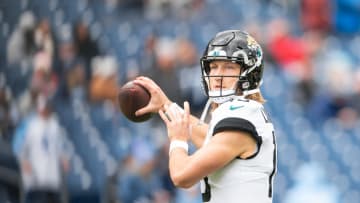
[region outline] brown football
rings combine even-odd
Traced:
[[[134,122],[142,122],[146,121],[151,118],[152,114],[150,113],[145,114],[140,116],[136,116],[135,113],[138,109],[140,109],[144,107],[149,103],[150,99],[150,94],[143,86],[139,85],[136,84],[131,81],[130,81],[120,88],[118,96],[118,101],[120,109],[125,116],[130,120]]]

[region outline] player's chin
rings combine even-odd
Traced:
[[[217,86],[213,87],[212,86],[211,90],[216,91],[224,90],[228,88],[225,87]]]

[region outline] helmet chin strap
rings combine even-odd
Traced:
[[[210,100],[212,99],[208,99],[208,100],[204,108],[199,121],[199,124],[203,124],[204,123],[209,110],[210,105],[212,101]]]
[[[216,103],[219,104],[223,103],[232,99],[235,95],[235,91],[234,89],[231,89],[227,90],[215,90],[209,91],[209,97],[211,101]]]
[[[241,96],[246,96],[252,94],[260,92],[260,89],[258,88],[255,89],[243,91],[243,95]]]
[[[215,103],[220,104],[221,104],[230,100],[234,98],[235,97],[240,96],[244,97],[252,94],[260,92],[260,89],[258,88],[255,89],[243,91],[243,94],[241,95],[237,95],[235,94],[235,90],[229,89],[231,90],[225,90],[221,91],[217,90],[209,91],[209,100],[210,100]]]

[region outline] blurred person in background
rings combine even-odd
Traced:
[[[34,56],[32,61],[33,65],[32,64],[33,69],[31,73],[30,80],[25,82],[28,82],[28,88],[24,89],[21,95],[17,99],[17,106],[19,111],[19,115],[20,119],[25,120],[24,118],[32,114],[32,113],[36,107],[37,97],[40,94],[46,95],[48,97],[54,97],[58,89],[58,79],[57,74],[53,71],[52,60],[50,54],[44,51],[38,51]]]
[[[35,30],[34,34],[35,38],[35,42],[37,49],[37,51],[41,51],[46,52],[49,56],[51,60],[51,64],[52,63],[56,48],[55,45],[56,45],[54,39],[52,32],[51,26],[48,18],[43,18],[38,24]]]
[[[99,56],[100,52],[96,41],[94,41],[91,37],[88,26],[83,22],[82,21],[78,21],[78,22],[74,24],[73,33],[74,45],[75,51],[78,57],[85,61],[85,65],[84,63],[85,73],[85,78],[87,82],[91,79],[92,73],[91,65],[91,61],[95,56]]]
[[[149,90],[151,97],[150,103],[145,107],[137,111],[137,115],[149,112],[158,112],[166,125],[170,142],[169,153],[169,168],[171,179],[176,187],[188,188],[201,181],[201,189],[203,202],[235,202],[268,203],[272,202],[272,183],[276,170],[276,148],[274,130],[273,126],[264,110],[263,104],[265,100],[262,96],[260,90],[264,65],[263,60],[263,53],[259,44],[248,34],[239,30],[228,30],[216,34],[214,38],[210,40],[201,59],[202,79],[206,93],[210,99],[204,109],[204,114],[200,120],[193,116],[190,117],[189,102],[184,103],[185,110],[171,101],[154,81],[146,77],[138,77],[135,83],[140,84]],[[190,155],[188,154],[189,140],[197,147],[197,151]],[[206,114],[211,108],[211,119],[209,124],[204,123]]]
[[[116,105],[117,94],[120,87],[118,79],[118,75],[117,71],[118,67],[118,64],[115,58],[110,56],[106,56],[102,57],[95,57],[92,64],[93,74],[89,86],[89,98],[91,102],[98,102],[111,101],[114,106]]]
[[[58,86],[58,78],[56,74],[54,73],[52,63],[52,59],[51,54],[45,51],[41,51],[37,53],[36,54],[34,60],[34,69],[31,80],[30,88],[35,91],[41,94],[46,95],[46,97],[52,98],[55,94],[57,90]]]
[[[50,100],[43,95],[39,95],[37,99],[37,109],[36,113],[29,122],[25,131],[24,140],[19,153],[19,159],[21,167],[23,183],[25,192],[25,203],[52,203],[61,202],[61,193],[63,185],[62,182],[63,173],[68,170],[68,162],[64,147],[63,139],[59,124],[55,116],[52,112]]]
[[[297,76],[297,74],[308,59],[305,43],[301,37],[293,36],[289,22],[285,19],[279,18],[270,21],[267,26],[268,26],[267,30],[269,31],[269,35],[268,40],[267,49],[270,55],[273,59],[276,64],[283,70],[291,76]]]
[[[36,19],[34,15],[31,11],[27,11],[22,14],[20,18],[19,23],[14,31],[11,35],[7,45],[7,64],[20,64],[22,60],[29,61],[36,50],[35,35]]]

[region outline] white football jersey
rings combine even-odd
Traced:
[[[54,116],[52,116],[46,120],[36,115],[29,123],[27,132],[25,138],[24,146],[21,155],[22,159],[25,159],[29,161],[31,165],[31,174],[25,174],[23,178],[25,189],[44,188],[57,190],[60,186],[61,182],[61,171],[60,158],[64,153],[62,136],[58,122]]]
[[[204,202],[221,203],[225,202],[228,203],[236,202],[247,203],[272,203],[272,186],[273,180],[276,170],[276,146],[275,142],[274,129],[272,124],[265,112],[262,104],[252,100],[248,100],[238,96],[236,99],[222,104],[213,112],[209,127],[209,131],[204,142],[205,146],[216,133],[228,130],[237,130],[249,133],[257,141],[257,151],[251,156],[246,159],[236,158],[224,167],[211,174],[201,182],[202,193]]]

